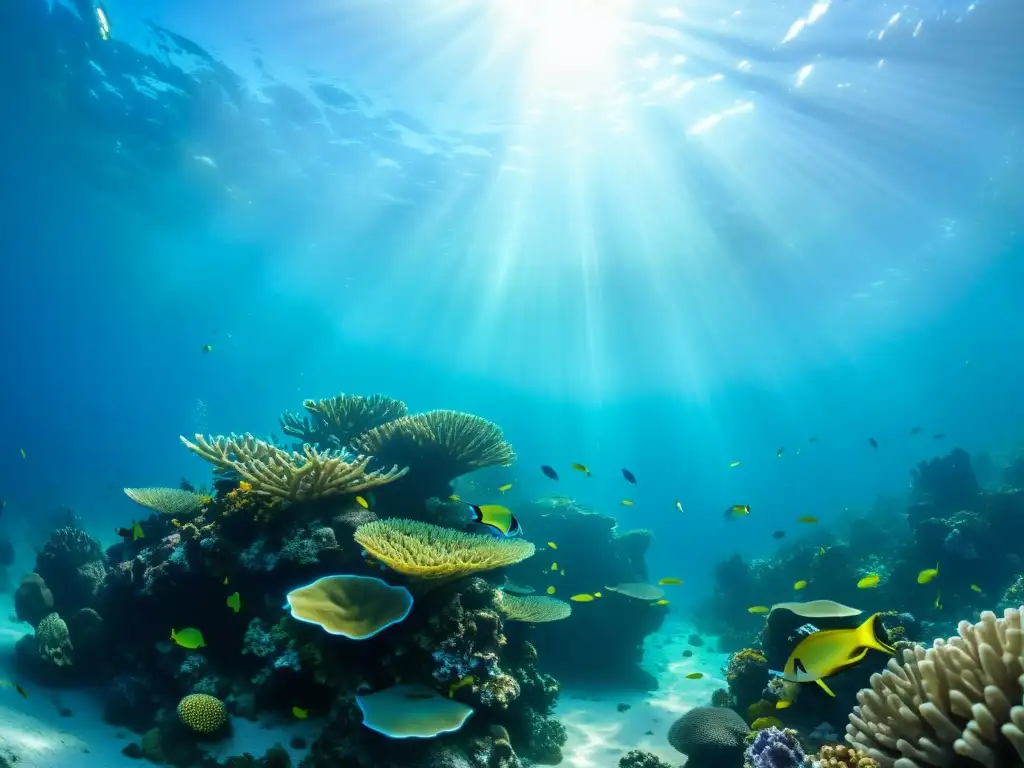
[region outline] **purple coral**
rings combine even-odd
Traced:
[[[745,766],[752,768],[799,768],[805,763],[806,757],[793,730],[781,730],[773,726],[759,731],[745,753]]]

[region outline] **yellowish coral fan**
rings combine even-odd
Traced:
[[[535,547],[531,542],[521,539],[497,538],[489,535],[471,534],[416,521],[401,519],[383,519],[359,526],[354,533],[354,539],[373,558],[399,573],[423,579],[453,579],[521,562],[535,553]]]
[[[146,508],[175,517],[187,517],[211,501],[210,496],[176,488],[152,487],[154,488],[123,488],[124,493],[135,502]]]
[[[370,430],[353,440],[353,447],[363,453],[373,455],[387,462],[393,461],[411,465],[418,470],[423,462],[428,464],[447,479],[454,478],[475,470],[487,467],[512,465],[516,454],[497,425],[478,416],[449,410],[436,410],[421,414],[400,418]]]
[[[564,619],[571,615],[572,609],[570,604],[552,597],[530,595],[520,596],[497,591],[495,601],[497,608],[506,620],[534,623],[550,622]]]
[[[936,640],[931,648],[916,646],[904,650],[902,664],[891,658],[885,671],[871,676],[871,687],[860,691],[846,731],[846,741],[885,768],[927,768],[960,764],[965,757],[986,768],[1006,768],[1024,765],[1024,706],[1022,702],[1022,682],[1024,671],[1024,632],[1022,628],[1022,609],[1007,609],[1001,619],[991,612],[982,612],[979,623],[959,622],[958,635],[946,640]]]
[[[406,416],[409,412],[406,404],[400,400],[378,394],[367,397],[341,393],[333,397],[317,400],[307,399],[302,404],[310,416],[303,418],[287,413],[279,419],[284,433],[311,443],[327,438],[338,446],[345,446],[354,437],[390,421]]]
[[[303,446],[303,453],[290,452],[249,435],[207,438],[196,433],[194,443],[184,437],[180,438],[187,447],[202,458],[221,469],[234,471],[252,485],[252,491],[291,501],[310,500],[343,493],[356,493],[391,482],[403,476],[408,470],[394,466],[389,470],[366,472],[372,457],[360,456],[350,462],[340,455],[330,452],[320,452],[308,444]]]

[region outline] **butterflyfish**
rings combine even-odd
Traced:
[[[555,469],[550,466],[546,465],[542,465],[540,468],[543,474],[547,477],[553,480],[558,480],[559,478],[557,473]]]
[[[502,493],[506,492],[513,487],[513,483],[507,483],[498,487],[498,491]]]
[[[225,600],[227,605],[236,615],[240,610],[241,604],[240,597],[240,593],[236,591]]]
[[[802,590],[808,586],[808,581],[804,580],[799,580],[793,584],[793,590]]]
[[[674,586],[683,584],[683,580],[679,578],[673,577],[667,577],[659,579],[658,584],[660,586],[665,586],[669,585]]]
[[[870,648],[894,656],[895,650],[877,638],[882,629],[879,613],[872,615],[857,628],[819,631],[806,636],[793,650],[785,665],[782,676],[784,680],[798,683],[819,682],[845,668],[856,664],[863,660]],[[825,691],[834,696],[827,686],[821,685]]]
[[[726,519],[735,519],[740,518],[749,514],[751,510],[750,505],[733,505],[727,508],[724,515]]]
[[[474,505],[463,501],[471,510],[474,521],[489,527],[505,536],[515,536],[521,533],[521,529],[517,519],[508,508],[498,505]]]
[[[132,540],[136,541],[144,537],[144,533],[140,523],[134,522],[132,528]]]
[[[623,506],[630,507],[634,505],[633,501],[628,499],[624,499],[619,503]]]
[[[292,706],[292,713],[295,718],[304,720],[308,718],[308,710],[297,706]]]
[[[553,571],[557,571],[558,569],[557,562],[553,562],[551,565],[550,570]]]
[[[626,481],[636,486],[637,482],[636,478],[631,471],[623,467],[621,470],[623,476]]]
[[[360,496],[355,496],[355,500],[359,506],[365,509],[369,509],[369,504],[364,497]]]
[[[571,468],[577,471],[584,473],[587,477],[591,477],[591,472],[585,465],[578,463],[571,464]]]
[[[856,586],[860,589],[864,589],[877,587],[880,581],[880,575],[876,573],[870,573],[859,580]]]
[[[932,581],[939,573],[939,564],[937,561],[935,568],[931,568],[920,571],[917,577],[917,584],[926,584]]]
[[[187,628],[177,631],[172,628],[170,635],[170,640],[181,647],[189,649],[195,649],[205,647],[206,643],[200,630],[193,628]]]

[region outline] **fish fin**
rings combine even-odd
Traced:
[[[827,685],[821,678],[815,681],[829,696],[834,698],[835,694]]]
[[[877,650],[891,655],[895,655],[895,649],[881,641],[879,637],[884,635],[884,628],[881,621],[880,614],[876,613],[868,618],[856,631],[857,646]]]
[[[806,669],[802,661],[798,658],[793,658],[793,667],[794,677],[796,677],[797,673],[801,673],[808,674]]]

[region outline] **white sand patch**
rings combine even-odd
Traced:
[[[667,735],[669,728],[681,714],[693,707],[709,705],[714,689],[726,687],[722,668],[727,663],[728,655],[707,650],[712,642],[700,647],[691,646],[686,642],[693,629],[677,624],[668,624],[656,635],[648,637],[645,644],[644,668],[658,679],[659,690],[646,694],[633,692],[617,694],[613,691],[563,691],[555,715],[566,727],[568,740],[563,750],[564,764],[573,768],[616,768],[619,759],[630,750],[638,749],[650,752],[673,765],[681,765],[685,759],[668,744]],[[697,672],[704,674],[699,680],[686,679],[686,675]],[[618,704],[630,705],[625,712],[618,712]],[[682,655],[685,649],[694,652],[688,659]]]

